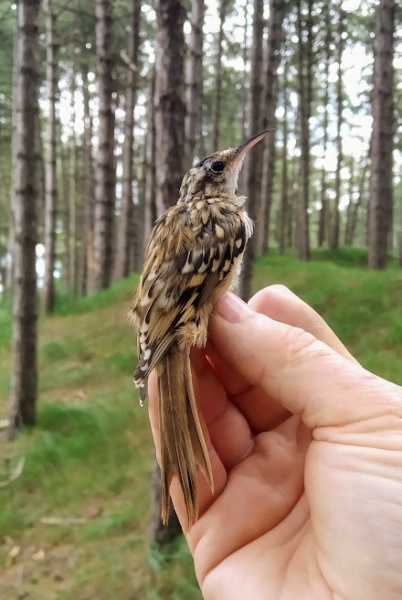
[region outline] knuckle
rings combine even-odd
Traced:
[[[303,364],[307,361],[311,360],[312,356],[317,356],[323,352],[320,349],[321,344],[319,342],[314,336],[303,329],[298,327],[290,327],[285,332],[282,340],[282,344],[286,352],[288,366],[297,367]]]

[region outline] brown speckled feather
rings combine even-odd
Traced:
[[[183,180],[179,202],[158,219],[152,232],[147,249],[144,267],[136,293],[132,315],[137,332],[138,354],[138,365],[134,375],[135,385],[140,388],[141,401],[145,401],[147,380],[154,367],[157,373],[161,447],[160,461],[162,477],[162,521],[167,522],[169,511],[169,490],[172,477],[176,474],[180,481],[187,509],[188,527],[198,518],[197,474],[196,465],[200,467],[213,491],[212,471],[204,435],[198,415],[192,382],[189,355],[191,345],[202,347],[206,345],[208,322],[213,306],[218,297],[235,285],[245,247],[253,228],[244,206],[245,198],[236,196],[235,191],[238,175],[245,151],[268,132],[264,132],[234,150],[230,149],[207,157],[192,169]]]

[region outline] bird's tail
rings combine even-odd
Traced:
[[[157,366],[159,407],[159,422],[161,442],[161,455],[160,459],[162,487],[162,522],[166,524],[169,516],[170,500],[170,485],[173,475],[177,473],[182,489],[186,507],[189,527],[198,519],[198,498],[196,465],[198,464],[213,492],[213,480],[211,466],[204,436],[198,415],[196,402],[193,388],[190,361],[188,351],[180,349],[175,342]]]

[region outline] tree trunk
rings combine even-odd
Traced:
[[[43,306],[45,314],[53,312],[55,301],[55,292],[54,271],[56,256],[56,215],[57,195],[56,172],[56,106],[58,89],[57,60],[57,53],[58,47],[56,39],[56,18],[52,0],[44,0],[44,6],[46,21],[46,86],[48,106],[48,115],[46,121],[45,181],[45,209],[44,230],[45,266],[43,297]]]
[[[394,123],[393,112],[393,65],[394,43],[394,19],[395,5],[394,0],[380,0],[376,15],[376,24],[374,70],[374,84],[372,105],[373,119],[370,183],[370,194],[368,236],[368,261],[370,269],[381,269],[386,267],[388,240],[392,218],[393,188],[392,160]]]
[[[283,255],[286,243],[286,227],[288,219],[288,200],[289,196],[288,189],[288,129],[288,107],[289,103],[288,90],[288,61],[285,57],[283,71],[283,136],[282,155],[281,159],[282,165],[281,198],[280,205],[279,228],[278,244],[279,246],[279,254]]]
[[[192,0],[191,27],[191,35],[189,49],[189,56],[187,64],[188,77],[187,80],[187,115],[186,119],[187,167],[190,168],[193,160],[196,155],[199,159],[203,157],[202,111],[203,105],[203,30],[205,6],[205,0]]]
[[[253,33],[253,42],[251,64],[250,110],[250,128],[249,133],[250,137],[262,129],[261,106],[263,88],[261,75],[263,58],[262,51],[262,44],[264,27],[263,12],[263,0],[254,0]],[[259,215],[261,187],[262,165],[262,153],[257,151],[247,165],[247,183],[248,211],[251,218],[255,221]],[[239,295],[246,301],[251,297],[254,266],[257,244],[257,238],[255,234],[249,240],[244,257],[239,287]]]
[[[243,70],[241,95],[242,117],[242,139],[246,139],[247,123],[247,101],[248,95],[249,73],[248,65],[249,61],[249,50],[248,43],[249,31],[248,8],[248,0],[245,1],[244,8],[244,33],[242,49]]]
[[[349,170],[349,174],[348,197],[349,197],[348,204],[346,210],[346,218],[344,234],[344,244],[349,246],[348,238],[351,224],[351,220],[352,212],[354,204],[355,188],[355,159],[352,157],[349,158],[350,163]]]
[[[323,246],[327,236],[328,204],[327,183],[326,160],[327,156],[328,140],[329,110],[328,112],[329,98],[329,73],[331,54],[332,30],[330,11],[330,4],[327,2],[324,3],[326,33],[325,34],[325,47],[324,51],[325,55],[324,76],[324,94],[323,103],[324,109],[323,130],[324,134],[323,141],[323,164],[321,173],[320,192],[320,196],[321,206],[319,214],[318,245],[319,247]]]
[[[402,233],[400,230],[398,240],[398,266],[401,267],[402,267]]]
[[[14,222],[12,205],[13,200],[16,196],[16,191],[15,187],[16,183],[14,175],[16,171],[17,155],[18,121],[19,117],[20,105],[19,89],[20,83],[20,66],[18,62],[19,58],[18,22],[15,28],[13,42],[13,59],[12,82],[12,117],[11,150],[11,168],[12,172],[11,179],[10,210],[10,225],[8,241],[8,251],[7,253],[10,258],[7,265],[6,280],[6,289],[9,290],[11,298],[14,284],[14,260],[13,256],[14,240]]]
[[[363,199],[366,192],[367,180],[371,151],[371,143],[366,157],[361,167],[359,175],[359,180],[357,200],[351,205],[350,212],[349,211],[347,225],[345,229],[345,245],[353,245],[355,238],[358,221],[358,214],[364,204]]]
[[[184,128],[185,108],[184,95],[185,91],[184,72],[184,60],[185,50],[183,26],[186,15],[183,4],[178,0],[159,0],[157,6],[157,24],[155,66],[156,71],[155,94],[156,168],[156,202],[158,215],[177,202],[180,187],[184,172]]]
[[[219,20],[220,24],[217,42],[214,85],[214,91],[212,111],[212,142],[211,153],[219,149],[219,139],[220,133],[219,129],[221,100],[222,78],[222,55],[223,53],[224,25],[228,10],[229,0],[220,0]]]
[[[292,248],[296,246],[295,236],[295,232],[297,217],[296,211],[298,192],[297,186],[299,177],[297,175],[297,180],[296,182],[295,169],[295,165],[294,161],[288,163],[288,177],[289,187],[287,213],[287,217],[285,225],[285,247]]]
[[[307,40],[303,39],[304,34],[303,27],[302,0],[298,0],[298,41],[299,54],[298,71],[299,119],[301,153],[300,170],[300,191],[298,205],[298,214],[296,235],[297,253],[300,260],[307,260],[310,258],[309,235],[309,217],[308,212],[310,181],[310,140],[309,123],[311,111],[312,81],[312,0],[308,0],[308,14],[306,18]]]
[[[340,213],[339,209],[341,196],[341,171],[343,159],[342,134],[343,114],[343,88],[342,63],[344,42],[343,35],[345,30],[344,23],[344,12],[342,6],[342,0],[339,1],[338,23],[338,46],[337,50],[338,74],[336,87],[337,91],[337,135],[336,139],[337,155],[337,160],[335,184],[335,200],[332,217],[332,226],[330,244],[331,250],[336,250],[339,245],[340,223]]]
[[[14,238],[13,257],[15,280],[13,299],[13,326],[10,413],[10,437],[14,436],[16,427],[26,425],[34,425],[36,420],[37,378],[37,317],[36,294],[36,258],[35,249],[37,241],[37,158],[33,141],[37,136],[36,128],[38,121],[35,115],[38,111],[38,46],[39,38],[38,17],[40,5],[40,0],[20,0],[17,7],[18,40],[17,44],[18,82],[16,87],[19,99],[16,118],[15,162],[13,176],[13,190],[12,207],[14,222]]]
[[[68,230],[68,242],[69,268],[67,284],[71,295],[75,298],[77,286],[77,188],[77,148],[75,126],[76,113],[75,112],[75,94],[76,90],[75,67],[71,75],[71,85],[70,89],[71,97],[71,122],[68,152],[68,196],[67,200]]]
[[[155,119],[155,103],[154,99],[155,91],[155,68],[153,68],[149,91],[148,112],[148,118],[146,144],[145,177],[144,204],[144,211],[143,216],[144,222],[143,247],[143,251],[145,251],[153,225],[157,217],[156,198],[156,142]]]
[[[89,283],[93,278],[93,266],[94,262],[93,255],[93,238],[94,216],[94,192],[95,188],[92,144],[93,126],[90,108],[90,101],[88,71],[88,64],[83,61],[81,65],[82,81],[82,91],[84,115],[83,142],[83,166],[84,182],[83,191],[84,197],[83,201],[84,217],[84,226],[83,243],[85,247],[84,253],[85,259],[85,287],[83,291],[84,294],[88,292]]]
[[[113,249],[114,209],[115,205],[114,172],[115,163],[113,138],[114,118],[112,102],[113,81],[112,76],[112,0],[96,0],[96,40],[98,83],[99,110],[98,146],[96,173],[95,200],[94,244],[94,278],[91,284],[91,291],[97,291],[110,285],[112,271]]]
[[[280,51],[283,38],[282,24],[284,13],[283,4],[278,0],[270,0],[270,9],[268,27],[267,54],[264,87],[264,94],[262,128],[276,127],[276,118],[275,114],[278,98],[278,78],[277,71],[280,60]],[[257,254],[261,255],[266,252],[269,246],[270,217],[272,201],[273,184],[275,173],[275,134],[270,134],[264,141],[264,145],[262,165],[261,204],[260,217],[256,224],[257,248]]]
[[[185,90],[184,67],[185,44],[183,27],[186,15],[184,7],[180,0],[157,0],[157,23],[155,65],[155,91],[154,95],[155,109],[155,133],[156,185],[156,203],[158,215],[177,202],[181,181],[184,174],[184,125],[185,111],[184,94]],[[159,467],[155,464],[152,487],[151,542],[162,544],[176,536],[182,531],[173,512],[166,531],[162,526],[160,518],[161,512],[161,503],[160,490],[161,484]],[[151,150],[153,142],[151,138]]]
[[[140,26],[141,4],[140,0],[132,0],[132,17],[129,56],[132,67],[127,69],[127,74],[125,98],[124,138],[122,156],[122,189],[121,206],[118,224],[118,233],[116,243],[116,260],[114,276],[115,280],[119,280],[129,275],[130,269],[130,255],[133,251],[134,234],[133,236],[133,176],[134,134],[134,113],[137,91],[137,72],[133,67],[137,68],[140,38]]]

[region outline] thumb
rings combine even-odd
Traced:
[[[221,359],[251,385],[261,387],[264,392],[291,412],[301,416],[305,424],[311,429],[328,426],[337,426],[382,416],[385,411],[394,415],[400,421],[402,395],[399,387],[379,378],[339,354],[313,336],[302,329],[278,322],[256,312],[239,298],[231,294],[226,294],[217,303],[210,321],[209,338]]]

